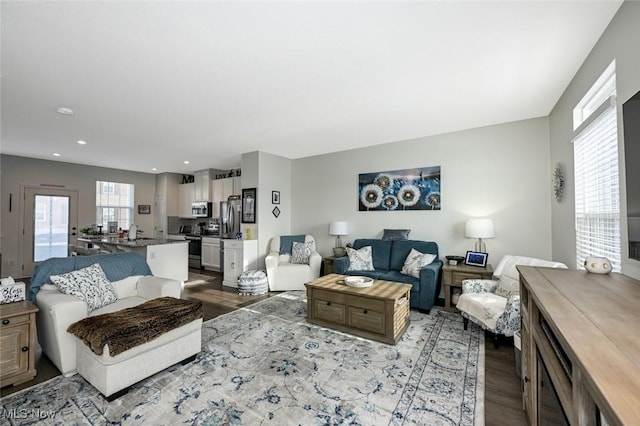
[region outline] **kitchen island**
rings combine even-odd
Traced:
[[[138,253],[147,261],[154,276],[169,278],[177,280],[183,284],[188,278],[188,242],[186,241],[145,238],[141,238],[134,240],[130,240],[109,236],[105,236],[101,238],[92,237],[90,238],[78,238],[78,241],[94,247],[98,246],[104,251],[114,252],[131,251]]]

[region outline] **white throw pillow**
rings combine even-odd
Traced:
[[[374,270],[372,259],[372,246],[365,246],[358,250],[348,247],[346,248],[349,259],[349,266],[348,271],[370,271]]]
[[[420,272],[421,269],[431,263],[436,259],[436,255],[432,254],[424,254],[414,249],[412,249],[405,260],[401,273],[407,275],[419,278]]]
[[[519,281],[511,278],[505,275],[502,275],[499,280],[498,286],[496,288],[495,294],[499,296],[505,297],[505,298],[515,294],[519,294]]]
[[[314,243],[312,242],[303,243],[297,242],[293,242],[292,247],[291,263],[298,264],[309,264],[310,256],[313,250]]]
[[[101,307],[117,301],[117,293],[107,278],[99,264],[95,263],[85,268],[60,275],[54,275],[50,276],[50,280],[57,285],[59,289],[62,293],[76,297],[88,304],[89,312]]]

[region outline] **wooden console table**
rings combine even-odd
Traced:
[[[601,275],[580,271],[524,266],[517,266],[520,273],[523,398],[524,406],[530,425],[551,424],[545,419],[553,410],[544,399],[550,395],[548,381],[550,380],[568,422],[573,425],[600,425],[625,425],[640,424],[640,342],[638,331],[640,312],[637,305],[640,298],[640,282],[620,274]],[[545,370],[550,379],[544,379]]]

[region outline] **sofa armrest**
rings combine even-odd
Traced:
[[[277,252],[271,251],[265,258],[265,266],[267,270],[273,270],[277,269],[279,262],[279,255]]]
[[[166,278],[150,276],[142,276],[137,283],[137,292],[139,296],[147,299],[151,299],[168,296],[176,298],[180,298],[181,294],[181,285],[180,281]]]
[[[466,279],[462,281],[462,293],[495,293],[498,284],[498,280],[486,279]]]
[[[337,274],[345,274],[347,271],[350,265],[348,256],[343,256],[333,260],[333,272]]]
[[[313,251],[310,255],[309,260],[309,265],[313,275],[316,278],[320,276],[320,271],[322,263],[322,257],[317,251]]]
[[[418,306],[421,306],[421,309],[430,309],[430,307],[434,305],[439,292],[439,288],[442,264],[442,260],[437,260],[421,269],[419,275],[419,281],[420,283],[418,297]]]
[[[83,301],[73,296],[64,294],[57,290],[40,290],[36,295],[36,304],[40,310],[36,316],[38,340],[43,351],[60,371],[63,375],[67,376],[75,373],[76,367],[76,341],[74,336],[66,331],[71,324],[88,317],[88,305]]]

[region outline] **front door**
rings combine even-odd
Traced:
[[[78,195],[77,191],[71,190],[38,188],[25,188],[23,215],[23,276],[31,276],[36,264],[52,257],[67,257],[69,244],[75,245],[77,236]]]

